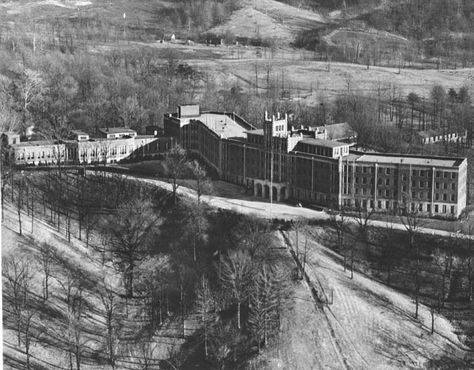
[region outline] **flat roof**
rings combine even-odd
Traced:
[[[80,130],[79,130],[74,130],[70,131],[74,134],[79,135],[90,135],[85,132]]]
[[[203,123],[210,129],[217,134],[223,138],[238,137],[245,137],[245,134],[248,130],[227,115],[223,113],[202,113],[196,119]]]
[[[370,162],[374,163],[397,164],[404,164],[418,166],[450,167],[458,167],[466,158],[458,158],[436,157],[412,156],[405,156],[385,154],[364,154],[355,160],[358,162]]]
[[[54,141],[54,142],[46,140],[36,140],[34,141],[26,141],[11,145],[13,146],[11,147],[31,147],[36,146],[55,145],[65,145],[66,143],[65,139],[64,141],[63,139],[62,142]]]
[[[258,135],[263,135],[263,129],[253,129],[255,130],[250,130],[246,131],[247,134]]]
[[[317,139],[313,138],[305,138],[298,142],[300,143],[307,144],[317,146],[331,148],[346,146],[350,145],[348,144],[330,140]]]
[[[129,128],[123,127],[112,127],[108,128],[99,128],[99,131],[105,133],[112,133],[110,134],[119,133],[125,133],[123,132],[132,133],[136,133],[136,131]]]
[[[417,132],[417,135],[422,137],[424,138],[428,138],[436,136],[441,136],[448,135],[452,134],[465,135],[467,134],[467,130],[463,129],[458,129],[460,130],[456,130],[448,131],[444,133],[441,131],[431,130],[421,131]]]

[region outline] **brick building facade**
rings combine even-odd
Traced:
[[[174,137],[186,149],[199,153],[206,162],[217,170],[223,180],[245,186],[257,196],[277,201],[291,198],[300,201],[333,208],[354,208],[361,207],[378,211],[394,211],[407,207],[429,216],[458,217],[466,205],[467,160],[463,158],[433,157],[373,153],[369,154],[350,151],[351,143],[338,141],[354,137],[346,125],[315,127],[289,127],[287,116],[265,116],[262,129],[257,129],[234,114],[210,112],[200,112],[198,105],[180,108],[177,113],[164,115],[165,135]],[[338,137],[334,133],[333,140],[322,139],[324,132],[345,132]],[[185,118],[180,116],[180,112],[186,112]]]

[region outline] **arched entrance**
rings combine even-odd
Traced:
[[[276,187],[272,187],[272,200],[274,201],[278,201],[279,199],[278,195],[278,191]]]
[[[263,190],[263,197],[266,199],[268,199],[270,194],[270,190],[268,185],[264,185]]]
[[[280,198],[281,200],[285,200],[286,198],[286,187],[282,187],[280,190]]]

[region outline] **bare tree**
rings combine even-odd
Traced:
[[[438,268],[440,277],[441,277],[437,285],[438,295],[440,299],[440,308],[444,308],[445,302],[450,293],[449,293],[453,276],[454,265],[455,259],[454,252],[456,236],[451,236],[448,241],[443,248],[437,248],[435,252],[434,259],[434,263]]]
[[[213,306],[213,301],[212,292],[209,286],[209,282],[203,273],[200,280],[197,284],[197,302],[198,310],[200,314],[204,333],[203,332],[204,342],[204,352],[206,359],[209,355],[209,330],[211,322],[211,317],[209,313]]]
[[[330,223],[334,228],[336,232],[338,249],[343,255],[343,261],[344,271],[346,271],[347,263],[346,244],[345,246],[346,241],[345,238],[348,231],[348,223],[349,221],[346,216],[344,208],[341,212],[330,212]]]
[[[100,293],[100,297],[103,309],[104,309],[106,326],[106,348],[108,361],[113,370],[116,368],[116,353],[121,325],[120,317],[123,306],[122,302],[105,276],[104,277],[103,286]]]
[[[209,192],[212,188],[212,184],[207,176],[207,172],[204,167],[203,167],[195,160],[190,162],[189,166],[194,177],[196,181],[196,185],[197,201],[198,207],[200,207],[201,197],[205,192]]]
[[[269,266],[263,263],[258,271],[254,274],[252,288],[250,295],[250,302],[248,322],[249,328],[253,336],[257,343],[259,353],[263,344],[265,348],[268,344],[269,339],[279,328],[280,323],[279,321],[281,305],[285,290],[284,282],[287,278],[282,271],[280,267],[273,269]]]
[[[34,274],[31,268],[32,261],[27,258],[18,256],[14,256],[3,260],[2,265],[2,275],[5,280],[5,286],[7,293],[7,301],[11,306],[17,333],[18,347],[23,342],[27,359],[27,369],[30,369],[30,350],[32,337],[31,332],[31,328],[32,320],[36,312],[34,308],[33,299],[30,289]]]
[[[417,204],[408,200],[405,200],[402,210],[403,214],[399,217],[407,232],[409,240],[409,245],[411,253],[413,253],[413,258],[415,262],[415,268],[414,272],[415,278],[415,319],[418,318],[419,300],[421,284],[420,280],[421,270],[421,264],[420,257],[421,259],[419,244],[417,240],[417,237],[422,226],[422,220],[418,212],[419,208]]]
[[[45,88],[45,84],[40,72],[34,70],[28,69],[24,69],[22,79],[19,89],[22,101],[23,123],[26,124],[26,115],[31,104],[43,94]]]
[[[241,330],[241,304],[248,298],[252,272],[252,262],[248,253],[241,251],[232,251],[222,262],[222,268],[220,278],[224,288],[229,290],[230,295],[237,305],[237,328]]]
[[[84,290],[84,284],[85,280],[84,276],[79,276],[73,268],[64,260],[62,260],[62,274],[55,277],[62,290],[64,300],[66,304],[65,321],[66,326],[64,335],[67,345],[67,353],[69,361],[69,366],[70,370],[76,369],[80,370],[82,358],[82,354],[84,349],[84,339],[83,322],[85,305]],[[74,356],[75,361],[72,360]]]
[[[106,219],[103,225],[104,232],[109,238],[111,252],[115,263],[123,274],[123,280],[127,296],[133,298],[135,268],[140,261],[146,256],[146,252],[149,244],[153,229],[157,224],[159,217],[152,208],[150,201],[141,199],[136,199],[120,205],[116,214]]]
[[[55,253],[55,249],[49,244],[43,241],[39,247],[40,256],[39,261],[40,266],[44,275],[43,280],[43,296],[44,300],[48,300],[49,296],[49,281],[52,275],[52,269],[54,265]]]
[[[474,274],[474,253],[472,249],[474,232],[474,228],[472,224],[468,224],[465,240],[466,240],[465,248],[466,252],[465,260],[466,262],[466,271],[468,282],[468,298],[469,302],[472,302],[473,298]]]
[[[164,163],[164,170],[165,174],[168,178],[172,185],[173,199],[175,205],[177,201],[176,193],[179,186],[178,180],[185,174],[187,168],[187,161],[186,154],[185,150],[178,145],[175,145],[167,154]]]

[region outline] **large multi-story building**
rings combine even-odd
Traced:
[[[199,153],[208,163],[216,169],[222,179],[245,186],[257,196],[277,201],[292,198],[296,200],[334,208],[361,208],[377,211],[396,211],[402,209],[432,216],[458,217],[466,205],[467,160],[463,158],[437,157],[355,152],[350,150],[350,139],[355,139],[355,134],[344,124],[313,127],[289,127],[287,116],[265,116],[262,129],[257,129],[233,113],[200,112],[199,106],[184,106],[179,108],[177,113],[164,115],[164,135],[174,137],[185,149]]]
[[[467,162],[466,158],[434,157],[358,152],[349,150],[356,135],[348,124],[339,124],[314,127],[290,126],[287,116],[273,116],[265,115],[262,129],[257,129],[234,113],[201,112],[198,105],[179,106],[177,113],[164,115],[164,138],[148,135],[137,135],[133,130],[121,128],[101,129],[99,137],[93,138],[81,131],[73,131],[71,139],[67,140],[21,142],[18,135],[10,133],[3,134],[2,144],[7,150],[7,157],[14,165],[113,163],[129,159],[133,160],[154,158],[166,152],[177,143],[200,156],[217,171],[221,179],[244,186],[256,196],[278,201],[289,199],[334,208],[362,208],[377,211],[396,211],[401,210],[416,211],[428,216],[458,217],[466,206]]]
[[[92,138],[87,133],[80,131],[72,131],[70,140],[42,140],[20,141],[19,135],[11,133],[4,133],[2,143],[7,149],[7,158],[13,164],[18,166],[29,165],[76,164],[111,163],[115,163],[127,159],[152,158],[169,150],[174,143],[172,138],[157,137],[153,135],[138,135],[135,131],[125,128],[99,129],[100,137]]]

